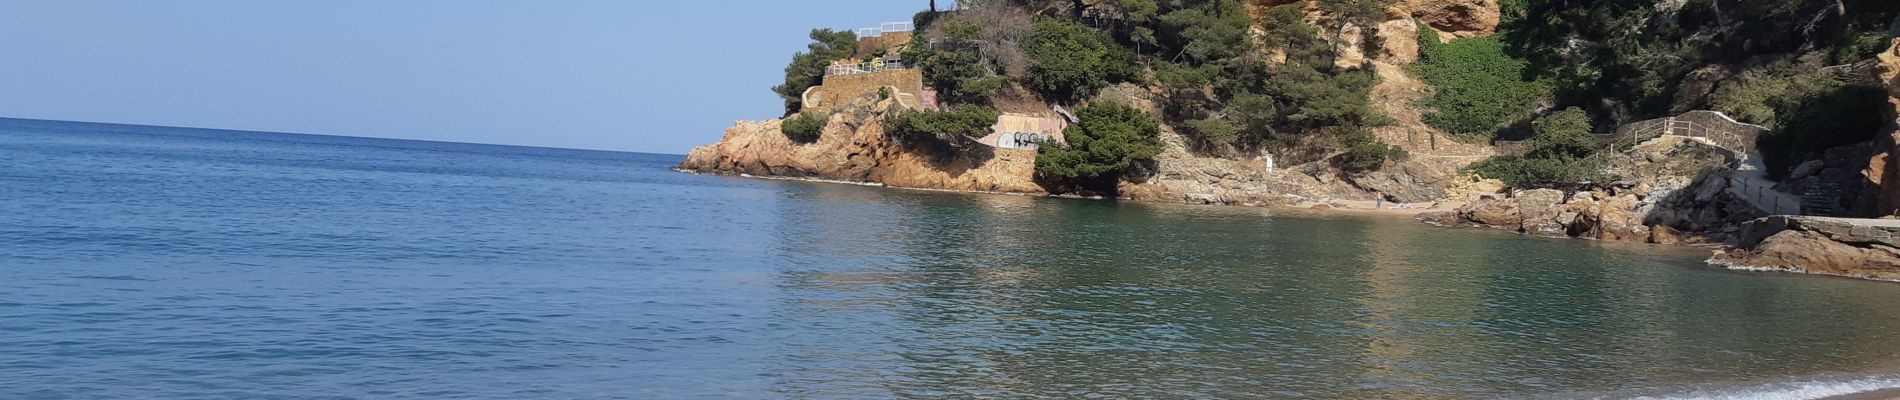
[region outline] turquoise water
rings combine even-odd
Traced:
[[[667,170],[679,156],[11,120],[0,120],[0,399],[682,398],[1582,398],[1734,396],[1784,399],[1900,385],[1900,285],[1829,278],[1720,271],[1701,265],[1707,251],[1522,237],[1486,231],[1433,228],[1402,219],[1270,215],[1262,210],[923,192],[682,174]]]

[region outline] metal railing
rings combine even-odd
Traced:
[[[869,61],[853,64],[833,64],[827,68],[826,75],[832,76],[864,74],[894,70],[910,69],[911,67],[900,61]]]
[[[1713,124],[1697,123],[1693,120],[1682,117],[1669,117],[1636,122],[1619,129],[1614,133],[1604,135],[1604,139],[1611,144],[1613,151],[1628,150],[1644,142],[1665,136],[1680,136],[1704,139],[1713,144],[1743,156],[1754,152],[1756,138],[1764,128],[1733,121],[1724,115],[1718,113],[1708,112],[1715,117],[1719,117],[1729,121],[1728,126],[1717,126]]]
[[[860,28],[854,30],[859,38],[881,37],[884,33],[905,32],[909,32],[914,31],[914,25],[910,22],[889,22],[883,23],[878,27]]]

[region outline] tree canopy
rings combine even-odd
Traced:
[[[851,31],[834,31],[830,29],[815,29],[808,34],[813,43],[808,45],[808,51],[795,53],[789,65],[784,69],[785,74],[784,83],[774,87],[773,91],[785,100],[787,116],[802,109],[802,96],[807,89],[821,84],[827,69],[833,61],[850,57],[856,52],[858,44],[856,34]]]
[[[1161,151],[1159,140],[1159,120],[1143,111],[1124,104],[1108,102],[1099,102],[1082,107],[1075,112],[1080,122],[1063,131],[1068,146],[1041,145],[1036,162],[1036,173],[1046,178],[1087,182],[1113,179],[1141,165],[1152,161]]]

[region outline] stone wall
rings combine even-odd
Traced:
[[[864,37],[859,39],[857,54],[860,57],[867,57],[878,49],[896,49],[907,44],[912,40],[913,32],[885,32],[881,36],[873,37]]]
[[[924,90],[921,71],[916,69],[901,69],[859,74],[826,76],[821,86],[813,87],[804,96],[804,106],[809,109],[829,109],[843,106],[861,95],[876,93],[880,87],[889,86],[896,87],[899,91],[907,93],[920,93]]]
[[[1641,121],[1623,125],[1607,138],[1615,142],[1632,144],[1639,143],[1664,135],[1696,137],[1706,139],[1721,147],[1740,153],[1755,153],[1756,138],[1769,130],[1765,127],[1739,122],[1719,112],[1698,110],[1670,117]]]

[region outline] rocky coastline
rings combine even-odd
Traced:
[[[1368,37],[1378,39],[1342,47],[1341,63],[1369,68],[1378,75],[1371,105],[1393,122],[1373,130],[1379,141],[1411,154],[1370,172],[1347,173],[1320,162],[1276,166],[1272,153],[1204,154],[1172,126],[1161,126],[1161,153],[1140,173],[1122,177],[1111,193],[1083,192],[1042,182],[1036,175],[1036,150],[987,147],[948,152],[922,149],[892,139],[884,132],[885,119],[918,107],[914,95],[895,88],[838,100],[815,141],[799,144],[780,131],[782,120],[742,121],[727,130],[719,142],[693,149],[679,167],[680,171],[880,185],[893,188],[1199,204],[1289,208],[1317,211],[1411,216],[1433,225],[1507,230],[1535,236],[1722,248],[1709,263],[1739,269],[1791,271],[1884,280],[1900,280],[1900,244],[1892,239],[1896,229],[1881,220],[1825,219],[1780,216],[1802,198],[1830,200],[1801,206],[1825,208],[1830,215],[1876,216],[1900,214],[1900,163],[1890,160],[1900,152],[1900,124],[1889,125],[1876,140],[1830,150],[1798,167],[1780,182],[1764,181],[1751,134],[1734,143],[1666,134],[1620,149],[1610,168],[1620,180],[1564,189],[1507,190],[1501,182],[1479,179],[1461,171],[1468,164],[1504,152],[1501,146],[1452,142],[1423,122],[1416,102],[1431,91],[1405,69],[1418,58],[1417,29],[1436,29],[1444,38],[1485,36],[1497,29],[1497,3],[1487,0],[1417,0],[1398,3]],[[1856,69],[1889,91],[1888,110],[1900,110],[1900,41]],[[1159,115],[1164,93],[1159,87],[1122,84],[1106,88],[1091,101],[1116,102]],[[1036,101],[999,107],[1001,111],[1047,116],[1060,113]],[[1763,200],[1764,193],[1797,200]]]

